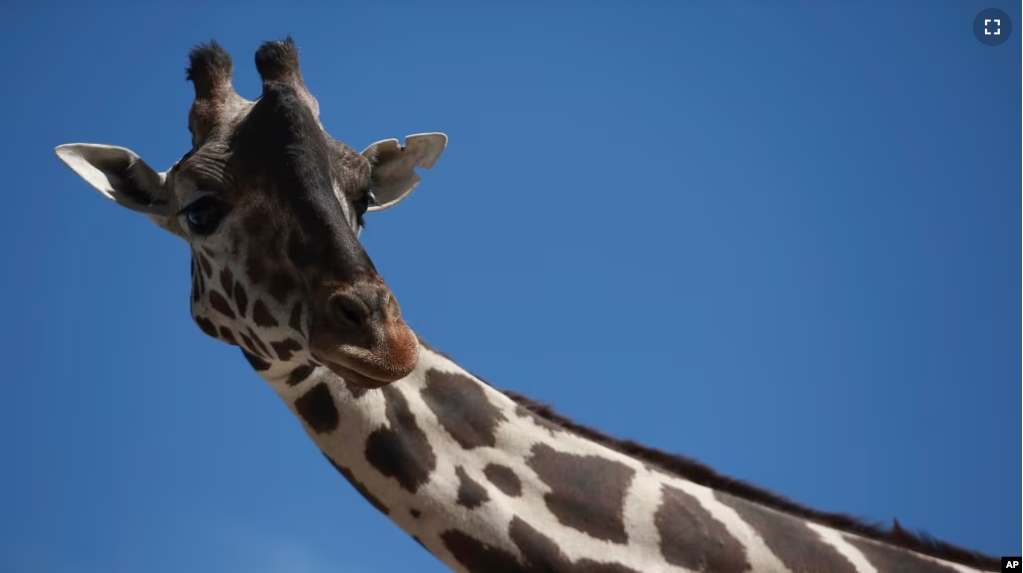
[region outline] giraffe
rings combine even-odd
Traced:
[[[940,573],[999,570],[998,559],[905,530],[896,522],[887,528],[807,507],[759,487],[720,474],[697,461],[621,440],[574,422],[517,393],[499,390],[427,343],[406,325],[396,299],[359,242],[365,214],[389,209],[408,197],[421,180],[416,168],[431,169],[448,144],[444,133],[426,133],[379,141],[360,153],[328,135],[319,120],[319,104],[304,85],[296,46],[291,38],[263,43],[254,55],[263,90],[255,101],[244,100],[232,87],[233,60],[215,40],[191,49],[187,77],[196,92],[188,117],[192,148],[166,172],[157,172],[127,148],[93,144],[65,144],[54,149],[58,158],[103,195],[187,242],[191,253],[191,314],[200,331],[239,349],[246,360],[286,404],[326,459],[368,502],[454,572],[591,572],[595,573],[714,572]]]

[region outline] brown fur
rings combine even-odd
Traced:
[[[668,473],[698,484],[838,530],[940,559],[988,571],[999,571],[1001,563],[997,558],[934,538],[923,532],[913,532],[903,528],[896,519],[890,528],[845,514],[821,511],[800,504],[769,490],[722,474],[697,460],[648,447],[631,440],[623,440],[576,422],[555,412],[551,406],[533,400],[516,392],[498,389],[484,379],[474,374],[476,378],[500,391],[536,416],[589,440],[639,460],[656,466]],[[420,337],[420,343],[425,347],[452,360],[449,356],[433,348]]]

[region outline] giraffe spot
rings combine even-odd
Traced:
[[[302,420],[317,434],[327,433],[336,429],[339,423],[339,414],[335,403],[328,386],[325,382],[320,382],[294,401],[295,408]]]
[[[301,320],[303,307],[301,301],[297,301],[294,305],[289,318],[289,324],[290,328],[298,332],[302,332],[302,325]]]
[[[233,345],[237,345],[237,342],[231,330],[225,327],[220,327],[219,331],[221,339],[228,343]]]
[[[654,516],[654,523],[661,538],[660,549],[666,561],[670,564],[698,571],[713,571],[723,573],[737,573],[751,570],[744,545],[731,534],[722,523],[716,520],[700,503],[695,497],[675,487],[664,485],[662,489],[663,499]]]
[[[489,496],[485,488],[471,478],[465,470],[463,466],[456,467],[456,475],[459,480],[459,487],[457,495],[457,503],[467,508],[472,509],[481,505],[489,500]]]
[[[290,275],[283,273],[277,273],[270,278],[270,282],[267,289],[273,298],[282,304],[287,301],[288,296],[295,287],[295,282]]]
[[[313,365],[305,364],[294,369],[290,372],[286,381],[288,386],[296,386],[308,378],[314,370]]]
[[[749,501],[716,491],[714,496],[722,503],[734,509],[745,522],[758,532],[770,550],[793,573],[809,573],[819,571],[827,571],[831,573],[857,573],[857,568],[832,546],[824,541],[800,519],[755,504]]]
[[[199,294],[200,292],[200,296],[205,294],[205,283],[202,272],[197,272],[194,276],[195,279],[197,279]]]
[[[441,532],[440,537],[445,547],[465,569],[471,573],[523,573],[527,570],[512,553],[483,542],[459,530],[451,529]]]
[[[230,297],[233,289],[233,275],[230,269],[225,266],[221,271],[219,275],[221,286],[226,296]]]
[[[464,532],[452,529],[441,533],[440,537],[445,546],[467,571],[474,573],[639,573],[634,570],[619,563],[601,562],[584,558],[573,563],[552,540],[516,516],[509,525],[509,535],[511,540],[518,549],[522,557],[521,561],[513,554],[503,549],[495,547],[481,541]]]
[[[626,492],[635,474],[634,470],[618,462],[596,456],[583,456],[559,452],[544,444],[537,444],[532,449],[532,454],[527,463],[551,490],[544,498],[548,508],[562,524],[588,534],[598,539],[620,544],[628,541],[624,523],[624,508]]]
[[[389,426],[375,430],[368,437],[365,449],[365,456],[369,463],[385,476],[395,478],[402,487],[413,494],[420,486],[427,482],[436,465],[436,456],[423,430],[418,426],[405,398],[400,392],[391,385],[380,389],[385,402],[385,412]]]
[[[462,448],[469,449],[482,446],[496,446],[496,431],[498,426],[505,418],[501,411],[489,401],[482,387],[473,380],[463,375],[431,370],[426,374],[426,384],[421,391],[423,399],[436,416],[443,427]]]
[[[945,565],[928,560],[904,548],[893,547],[863,539],[855,536],[847,535],[844,539],[861,551],[866,559],[876,568],[878,573],[952,573],[957,570]]]
[[[509,534],[512,541],[519,549],[529,564],[529,571],[543,572],[552,571],[578,573],[640,573],[619,563],[597,561],[589,559],[581,559],[573,564],[554,541],[537,530],[516,515],[509,526]]]
[[[259,357],[242,348],[242,353],[252,367],[257,371],[264,371],[269,369],[271,365]]]
[[[217,290],[210,290],[208,298],[211,307],[219,313],[230,319],[235,319],[236,315],[225,298]]]
[[[193,265],[193,272],[191,282],[191,300],[195,303],[199,302],[200,298],[199,282],[197,278],[194,273],[194,262]]]
[[[207,259],[205,255],[200,252],[195,254],[199,262],[204,275],[208,278],[212,278],[212,266],[208,259]]]
[[[331,457],[324,453],[324,456],[331,465],[356,489],[358,493],[372,505],[376,509],[385,515],[389,513],[388,509],[377,497],[370,493],[363,483],[356,479],[350,470],[335,462]]]
[[[522,491],[521,481],[512,469],[502,465],[496,464],[488,464],[483,471],[485,478],[506,495],[513,497],[518,497]]]
[[[420,510],[413,508],[412,507],[409,511],[410,515],[414,518],[417,519],[422,516],[420,515],[422,514]]]
[[[253,354],[257,354],[258,352],[255,347],[251,339],[248,335],[243,332],[238,333],[242,340],[244,349],[249,352]]]
[[[240,282],[236,282],[233,290],[234,298],[238,312],[243,317],[245,317],[247,312],[248,300],[247,294]]]
[[[302,349],[302,345],[296,340],[289,338],[284,340],[271,343],[271,345],[279,358],[283,361],[287,361],[291,359],[294,353]]]
[[[266,357],[272,357],[267,347],[254,331],[250,327],[246,327],[250,339],[255,345],[255,349],[258,350],[259,354]]]
[[[217,330],[213,323],[208,319],[204,317],[200,316],[193,316],[195,322],[202,332],[214,338],[217,338]]]
[[[253,309],[252,313],[253,319],[257,326],[262,327],[274,327],[278,326],[278,323],[262,300],[256,299],[253,305]]]

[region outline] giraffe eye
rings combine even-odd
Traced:
[[[190,230],[194,235],[205,236],[214,232],[228,211],[227,204],[212,197],[204,197],[187,206],[183,212]]]

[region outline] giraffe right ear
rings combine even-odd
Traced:
[[[381,211],[393,207],[409,196],[422,178],[415,171],[416,167],[431,169],[446,147],[448,139],[444,133],[423,133],[407,136],[405,146],[400,145],[396,139],[381,140],[366,148],[362,153],[369,161],[372,169],[373,192],[378,204],[369,206],[367,212]]]
[[[172,200],[166,185],[166,174],[156,172],[135,153],[125,148],[107,145],[78,143],[61,145],[55,148],[54,152],[68,167],[105,196],[125,208],[151,216],[164,217],[170,215]]]

